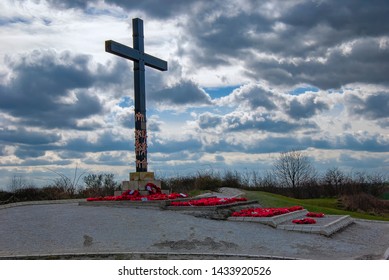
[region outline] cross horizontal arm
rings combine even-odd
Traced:
[[[144,59],[145,65],[149,66],[150,67],[157,69],[161,71],[167,71],[168,68],[167,63],[166,61],[160,59],[150,55],[146,54],[144,54]]]
[[[166,71],[167,69],[167,62],[165,61],[150,55],[142,53],[137,50],[111,40],[107,40],[109,41],[105,41],[105,51],[122,57],[133,61],[138,62],[142,60],[144,61],[145,65],[162,71]]]
[[[109,41],[105,41],[105,48],[106,52],[108,52],[122,57],[134,61],[138,61],[141,59],[141,55],[139,51],[135,49],[128,47],[124,45],[111,40],[107,40]]]

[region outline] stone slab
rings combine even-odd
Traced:
[[[107,207],[114,207],[133,208],[156,209],[158,209],[163,208],[166,202],[161,200],[156,200],[134,201],[130,201],[126,200],[124,201],[87,201],[79,202],[78,206],[87,206],[102,207],[100,206]]]
[[[260,223],[272,226],[272,227],[276,227],[280,224],[285,222],[286,221],[300,217],[305,216],[308,211],[304,209],[284,214],[271,217],[229,217],[228,220],[232,221],[236,221],[255,222]]]
[[[156,185],[157,187],[161,188],[161,181],[159,180],[139,180],[135,181],[122,181],[122,191],[131,190],[145,190],[145,185],[146,187],[147,183],[152,183]]]
[[[304,209],[305,210],[296,211],[289,213],[272,217],[229,217],[228,220],[230,221],[245,222],[254,222],[269,225],[275,228],[284,230],[293,231],[316,234],[320,234],[328,237],[342,229],[350,225],[354,222],[352,218],[348,215],[327,215],[323,218],[314,218],[318,222],[315,224],[293,224],[291,220],[305,218],[308,211]]]
[[[131,182],[132,181],[142,181],[153,180],[155,179],[154,174],[154,172],[130,172],[129,177]]]
[[[222,209],[233,208],[241,206],[247,206],[249,205],[258,203],[259,202],[254,200],[248,201],[243,201],[232,203],[220,205],[210,206],[170,206],[171,202],[172,201],[186,201],[193,200],[193,198],[189,198],[185,199],[173,200],[168,201],[167,201],[165,209],[167,210],[178,211],[215,211],[218,209]]]

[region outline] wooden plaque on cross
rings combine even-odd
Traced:
[[[111,40],[105,41],[105,51],[133,61],[134,63],[134,98],[135,110],[134,114],[135,122],[135,144],[136,166],[136,172],[147,172],[147,168],[148,164],[147,159],[147,139],[146,116],[145,78],[145,65],[161,71],[167,71],[167,62],[145,53],[144,46],[143,21],[138,18],[132,19],[133,29],[133,48],[121,44]]]

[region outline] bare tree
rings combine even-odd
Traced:
[[[292,150],[293,151],[284,152],[280,154],[279,158],[275,161],[274,166],[274,173],[276,177],[281,184],[286,187],[290,187],[293,189],[300,187],[305,184],[311,181],[316,175],[316,171],[312,165],[311,160],[300,151]]]
[[[17,190],[25,189],[31,185],[32,187],[32,184],[29,184],[26,178],[25,178],[21,175],[13,175],[13,176],[10,180],[8,187],[8,188],[11,192],[15,192]]]
[[[347,179],[345,174],[337,167],[333,167],[335,168],[328,169],[325,174],[323,179],[326,185],[332,187],[336,193],[340,193],[341,188],[345,183]]]

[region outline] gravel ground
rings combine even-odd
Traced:
[[[352,225],[328,238],[320,235],[285,231],[256,223],[242,223],[199,218],[173,211],[164,211],[149,209],[77,206],[76,202],[66,204],[31,205],[0,210],[0,257],[20,255],[97,253],[102,252],[154,252],[234,254],[266,255],[292,258],[313,259],[382,259],[389,245],[389,223],[379,223],[358,220]]]

